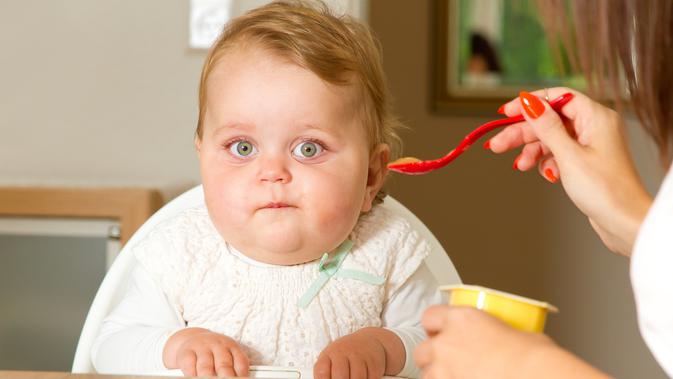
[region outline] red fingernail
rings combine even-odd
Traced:
[[[521,91],[519,96],[522,106],[524,110],[531,118],[536,119],[544,113],[545,109],[544,105],[539,98],[525,91]]]
[[[488,140],[484,143],[483,147],[484,149],[489,150],[490,150],[490,140]]]
[[[518,167],[518,163],[521,157],[520,154],[519,157],[518,155],[514,161],[512,168],[515,170],[519,170]]]
[[[548,168],[544,170],[544,174],[547,180],[552,183],[556,183],[558,179],[554,174],[552,170],[553,169]]]
[[[500,106],[497,111],[498,114],[506,115],[505,110],[505,105],[507,104],[504,104]]]

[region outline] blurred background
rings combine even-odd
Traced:
[[[115,187],[142,187],[159,189],[166,201],[200,182],[193,145],[193,135],[197,118],[197,85],[206,50],[190,47],[190,2],[183,0],[102,1],[82,0],[3,0],[0,4],[0,186]],[[534,172],[522,173],[511,169],[516,153],[495,155],[476,146],[444,170],[421,176],[390,175],[388,191],[421,218],[444,245],[465,283],[482,285],[550,302],[560,308],[560,314],[549,316],[547,332],[561,345],[618,378],[665,378],[639,336],[628,275],[629,261],[611,254],[601,243],[586,220],[568,200],[559,184],[551,185]],[[369,23],[383,45],[385,67],[398,114],[410,128],[403,133],[406,155],[428,158],[440,157],[480,123],[499,117],[495,107],[475,107],[468,113],[451,107],[436,108],[437,18],[438,1],[371,0],[356,5],[358,16]],[[632,148],[645,181],[653,193],[662,179],[654,149],[636,127],[631,127]],[[12,348],[0,331],[0,356],[11,356]],[[69,370],[69,364],[54,363],[45,369]],[[0,361],[0,369],[19,368],[10,360]],[[0,268],[10,261],[0,245]],[[5,313],[15,305],[4,301],[0,308]]]

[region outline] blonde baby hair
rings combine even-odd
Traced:
[[[392,101],[383,70],[380,44],[368,27],[348,16],[337,16],[322,1],[285,0],[272,2],[233,19],[225,26],[223,32],[208,53],[201,74],[199,93],[199,116],[196,133],[197,138],[201,139],[203,134],[203,122],[206,110],[207,98],[206,84],[211,72],[221,58],[228,52],[240,46],[259,46],[299,66],[309,70],[328,83],[341,86],[355,84],[363,100],[361,112],[371,152],[380,144],[387,144],[390,148],[392,160],[398,155],[401,144],[397,131],[403,125],[392,112]],[[377,196],[377,204],[386,195],[381,191]]]

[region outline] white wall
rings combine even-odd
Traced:
[[[17,0],[0,2],[0,164],[0,185],[83,185],[144,186],[160,188],[168,196],[198,182],[198,169],[192,143],[197,114],[197,88],[204,52],[188,49],[188,2],[183,0],[105,1],[76,0],[58,1]]]

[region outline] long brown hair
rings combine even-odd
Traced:
[[[632,105],[644,128],[657,144],[662,161],[669,164],[673,150],[673,0],[555,0],[537,1],[552,41],[560,41],[566,46],[571,60],[584,74],[589,84],[589,92],[593,95],[605,95],[607,91],[613,93],[619,109],[623,104],[620,94],[624,93],[623,85],[625,84]]]

